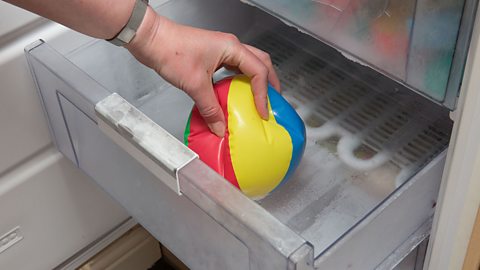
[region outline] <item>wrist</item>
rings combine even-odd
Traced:
[[[149,6],[144,17],[142,22],[139,27],[135,36],[131,41],[131,42],[125,45],[125,48],[129,50],[132,54],[137,55],[143,51],[146,51],[147,49],[156,37],[158,32],[162,25],[165,19],[157,14],[153,9]]]

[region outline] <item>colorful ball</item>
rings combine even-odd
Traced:
[[[238,75],[221,80],[213,86],[226,119],[226,132],[224,138],[219,138],[211,132],[196,107],[193,108],[185,130],[184,140],[186,145],[198,154],[200,159],[248,196],[255,199],[263,198],[269,193],[286,182],[300,163],[305,147],[305,127],[303,122],[291,105],[274,89],[269,85],[268,90],[268,97],[269,119],[264,121],[259,115],[256,109],[249,78],[242,75]]]

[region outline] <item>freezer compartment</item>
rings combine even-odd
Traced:
[[[355,61],[374,67],[381,72],[440,103],[451,109],[455,107],[456,99],[459,89],[477,5],[477,0],[428,0],[424,1],[406,0],[307,0],[295,1],[247,0],[246,2],[259,7],[301,30],[329,44],[343,52]]]
[[[193,155],[180,142],[192,103],[189,98],[136,61],[127,51],[102,41],[92,42],[61,56],[41,41],[27,48],[27,56],[37,82],[57,147],[127,209],[138,221],[191,267],[202,269],[294,269],[308,268],[341,269],[351,267],[357,269],[388,268],[398,262],[428,235],[443,167],[451,126],[447,111],[375,71],[347,60],[335,50],[306,35],[301,34],[265,13],[236,1],[198,1],[176,0],[159,6],[157,11],[177,21],[211,29],[234,32],[242,39],[269,52],[281,78],[284,95],[300,114],[307,126],[307,146],[304,158],[292,180],[261,201],[255,202],[247,198]],[[156,146],[166,142],[179,152],[158,152]],[[179,156],[180,151],[188,156],[175,166],[167,158]],[[198,250],[205,250],[204,257],[197,254]],[[221,78],[224,74],[220,72],[214,77]],[[213,9],[218,16],[210,16]]]
[[[304,157],[293,179],[259,203],[295,231],[313,243],[317,254],[327,249],[339,236],[346,232],[385,200],[423,167],[447,147],[451,125],[447,111],[416,95],[378,74],[358,65],[352,65],[344,59],[332,57],[331,52],[322,52],[318,49],[315,55],[297,47],[292,42],[268,31],[254,40],[254,44],[270,52],[280,72],[283,94],[295,108],[305,122],[307,131],[307,145]]]

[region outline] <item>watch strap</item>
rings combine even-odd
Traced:
[[[127,23],[117,35],[111,39],[106,39],[111,43],[118,46],[123,46],[127,44],[134,38],[139,27],[142,22],[147,10],[148,4],[148,0],[136,0],[132,13]]]

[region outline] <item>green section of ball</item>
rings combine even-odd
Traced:
[[[191,112],[190,114],[187,121],[186,127],[184,133],[184,143],[187,147],[188,145],[188,138],[190,134],[190,126],[192,114]]]

